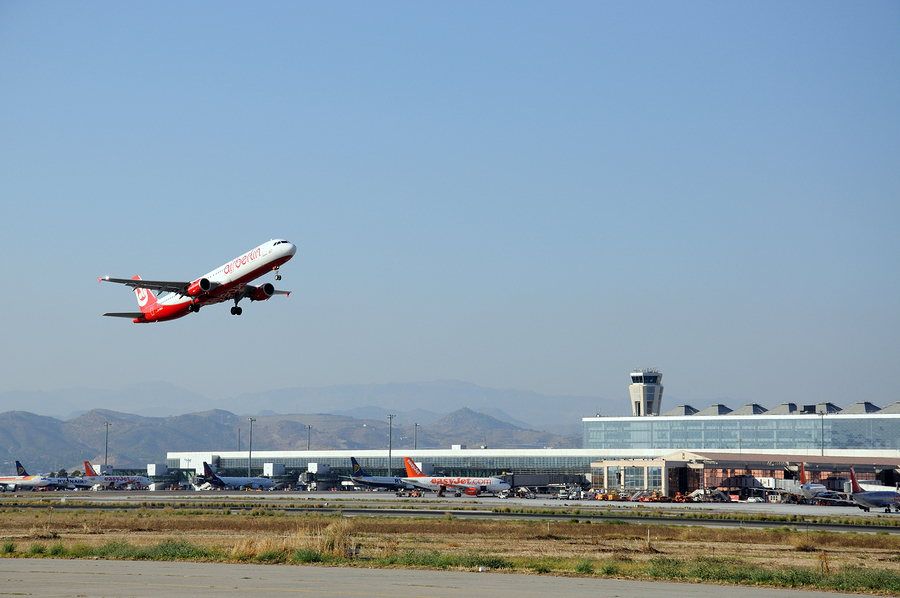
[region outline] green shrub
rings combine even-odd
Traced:
[[[186,541],[178,540],[167,540],[148,548],[138,551],[138,558],[153,560],[171,561],[176,560],[207,560],[214,559],[220,556],[219,551],[217,550],[196,545]]]
[[[66,552],[65,547],[60,543],[55,543],[49,548],[48,553],[53,556],[63,556]]]
[[[323,557],[321,553],[315,550],[309,549],[297,549],[292,554],[290,560],[294,563],[318,563],[323,561]]]
[[[16,550],[15,542],[10,541],[4,542],[0,551],[4,554],[14,554]]]
[[[679,579],[685,576],[684,567],[684,562],[677,559],[662,557],[658,557],[650,560],[647,567],[646,571],[649,576],[654,578],[673,579]]]
[[[592,562],[588,560],[583,560],[578,562],[575,568],[576,572],[583,574],[593,574],[594,570],[594,567]]]
[[[29,548],[29,554],[34,555],[41,555],[45,554],[46,550],[45,545],[38,543],[33,543]]]
[[[283,549],[270,549],[257,554],[254,560],[263,563],[283,563],[287,561],[287,552]]]
[[[615,563],[604,563],[600,569],[600,574],[607,576],[612,576],[617,575],[620,571],[620,567]]]

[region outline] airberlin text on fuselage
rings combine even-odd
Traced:
[[[258,247],[235,259],[224,266],[224,274],[228,275],[245,265],[258,259],[261,255],[262,248]]]

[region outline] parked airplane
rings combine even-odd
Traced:
[[[886,513],[890,513],[891,507],[894,507],[895,511],[900,512],[900,493],[893,491],[863,491],[858,482],[853,467],[850,468],[851,484],[851,499],[858,504],[856,505],[861,509],[867,512],[872,508],[884,508]]]
[[[409,457],[404,457],[404,463],[407,475],[403,480],[413,485],[424,489],[437,491],[439,496],[443,496],[445,491],[449,488],[454,490],[457,497],[463,493],[476,496],[484,492],[496,494],[502,491],[510,489],[510,484],[497,477],[461,477],[439,476],[426,476]]]
[[[140,312],[111,312],[102,314],[106,316],[131,318],[134,323],[158,322],[176,319],[198,311],[204,306],[234,300],[231,315],[241,315],[242,309],[238,304],[245,297],[251,301],[264,301],[276,294],[289,295],[289,291],[276,290],[272,283],[265,283],[259,286],[247,284],[270,271],[276,271],[276,280],[280,280],[279,268],[296,254],[296,245],[284,240],[271,240],[245,253],[210,272],[192,281],[160,281],[142,280],[137,274],[131,279],[113,278],[109,276],[97,278],[101,281],[123,284],[134,289]],[[161,292],[158,297],[154,291]]]
[[[0,476],[0,491],[9,491],[13,492],[20,489],[24,489],[33,490],[37,488],[52,486],[53,482],[49,477],[37,475],[29,475],[20,462],[15,460],[17,476]]]
[[[803,497],[809,500],[823,494],[829,493],[829,491],[824,485],[812,483],[808,481],[805,470],[804,463],[801,462],[799,466],[800,484],[801,482],[800,491]]]
[[[352,471],[350,478],[355,484],[373,487],[378,487],[392,489],[411,489],[415,487],[411,484],[405,481],[400,477],[378,476],[371,476],[365,471],[354,457],[351,457]]]
[[[272,479],[264,477],[242,477],[220,476],[213,471],[208,463],[203,463],[204,470],[203,481],[200,488],[207,485],[211,488],[224,489],[267,489],[275,487],[275,483]]]
[[[88,460],[83,461],[84,469],[84,475],[82,479],[91,484],[92,487],[96,486],[102,488],[121,488],[127,486],[145,488],[151,484],[151,480],[145,476],[133,475],[99,475]]]

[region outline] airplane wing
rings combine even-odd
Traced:
[[[143,288],[153,290],[159,292],[165,291],[173,293],[183,294],[187,289],[191,282],[173,281],[133,280],[134,279],[114,278],[105,276],[98,278],[99,282],[111,282],[125,285],[134,288]]]
[[[415,488],[426,490],[434,490],[434,486],[424,483],[418,483],[415,478],[404,477],[399,479],[405,484],[407,484]]]
[[[140,312],[109,312],[101,315],[105,316],[116,317],[129,318],[133,319],[136,318],[141,318],[144,314]]]
[[[274,293],[276,295],[282,295],[289,296],[291,293],[291,291],[279,290],[275,290]]]

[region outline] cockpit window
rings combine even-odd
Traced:
[[[277,240],[279,241],[275,241],[274,245],[284,244],[289,243],[288,241],[284,240]]]

